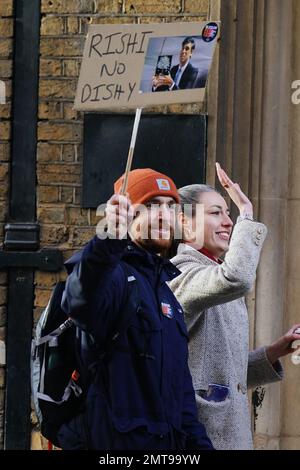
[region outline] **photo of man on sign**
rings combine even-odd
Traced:
[[[179,36],[159,37],[149,38],[148,46],[145,57],[145,61],[140,86],[140,93],[187,90],[198,88],[204,88],[206,84],[208,72],[210,67],[214,45],[205,29],[205,34],[192,36]]]
[[[192,55],[195,49],[195,41],[193,37],[186,37],[182,43],[179,55],[179,63],[166,72],[164,68],[162,71],[157,66],[152,82],[152,91],[173,91],[171,90],[189,89],[193,88],[198,72],[198,68],[194,67],[191,62]],[[205,80],[203,80],[203,86],[205,86]],[[164,57],[171,57],[169,56],[161,56]]]

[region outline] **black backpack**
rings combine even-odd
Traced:
[[[111,353],[120,335],[126,331],[134,314],[138,311],[140,302],[136,279],[127,265],[122,263],[128,282],[128,295],[122,313],[120,323],[107,342],[110,346],[104,351],[100,351],[93,337],[76,325],[74,321],[68,317],[61,307],[62,296],[65,286],[65,282],[59,282],[55,287],[50,299],[37,324],[35,336],[32,342],[31,367],[31,388],[34,407],[39,422],[42,435],[59,448],[57,433],[61,425],[69,421],[81,411],[83,406],[85,395],[95,373],[94,365],[100,362]],[[86,367],[87,362],[91,367]],[[84,356],[84,364],[81,360]]]

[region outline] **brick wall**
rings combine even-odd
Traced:
[[[6,95],[6,104],[0,104],[0,241],[2,244],[3,236],[3,228],[7,216],[8,198],[9,176],[10,141],[11,127],[11,123],[10,119],[11,113],[11,104],[10,100],[11,90],[12,64],[13,34],[13,0],[1,0],[0,5],[0,80],[5,83]],[[7,283],[7,273],[0,270],[0,449],[3,449],[3,431],[4,411],[5,361],[5,335],[6,313]]]
[[[202,21],[207,19],[210,0],[41,0],[40,74],[39,89],[37,164],[37,215],[41,230],[41,246],[54,246],[62,250],[66,258],[88,241],[95,233],[95,226],[98,220],[94,211],[80,209],[81,188],[83,113],[72,110],[86,32],[89,24],[170,22],[189,21]],[[0,125],[0,154],[1,166],[0,177],[3,182],[0,192],[0,215],[1,237],[6,213],[6,192],[8,185],[8,174],[10,115],[9,105],[0,105],[0,115],[3,119]],[[12,0],[0,0],[0,11],[5,17],[0,19],[0,76],[9,82],[11,75],[12,21]],[[34,313],[36,321],[49,298],[51,290],[59,278],[63,278],[65,273],[53,274],[36,272],[35,304]],[[177,112],[198,113],[201,109],[199,104],[163,106],[162,112]],[[5,302],[5,287],[6,278],[3,274],[0,278],[0,337],[5,323],[5,310],[2,306]],[[44,445],[39,435],[35,415],[31,414],[34,427],[32,435],[32,449],[38,449]],[[0,368],[0,392],[3,393],[4,373]],[[0,409],[3,414],[3,400],[0,395]]]

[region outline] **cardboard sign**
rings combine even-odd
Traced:
[[[91,111],[116,107],[136,108],[171,103],[181,103],[198,102],[203,100],[205,86],[219,32],[219,24],[215,22],[204,22],[202,23],[179,23],[157,24],[127,25],[90,25],[87,36],[75,100],[75,109]]]

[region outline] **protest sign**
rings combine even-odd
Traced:
[[[205,22],[201,23],[179,23],[157,24],[127,25],[90,25],[85,45],[75,102],[75,109],[88,111],[104,109],[111,109],[115,107],[140,108],[161,104],[199,102],[203,100],[205,86],[219,32],[219,25],[215,22]],[[183,67],[179,67],[184,61],[184,44],[186,40],[192,41],[189,43],[188,59]]]
[[[5,90],[6,92],[5,82],[0,80],[0,104],[5,104],[6,102],[6,94]]]

